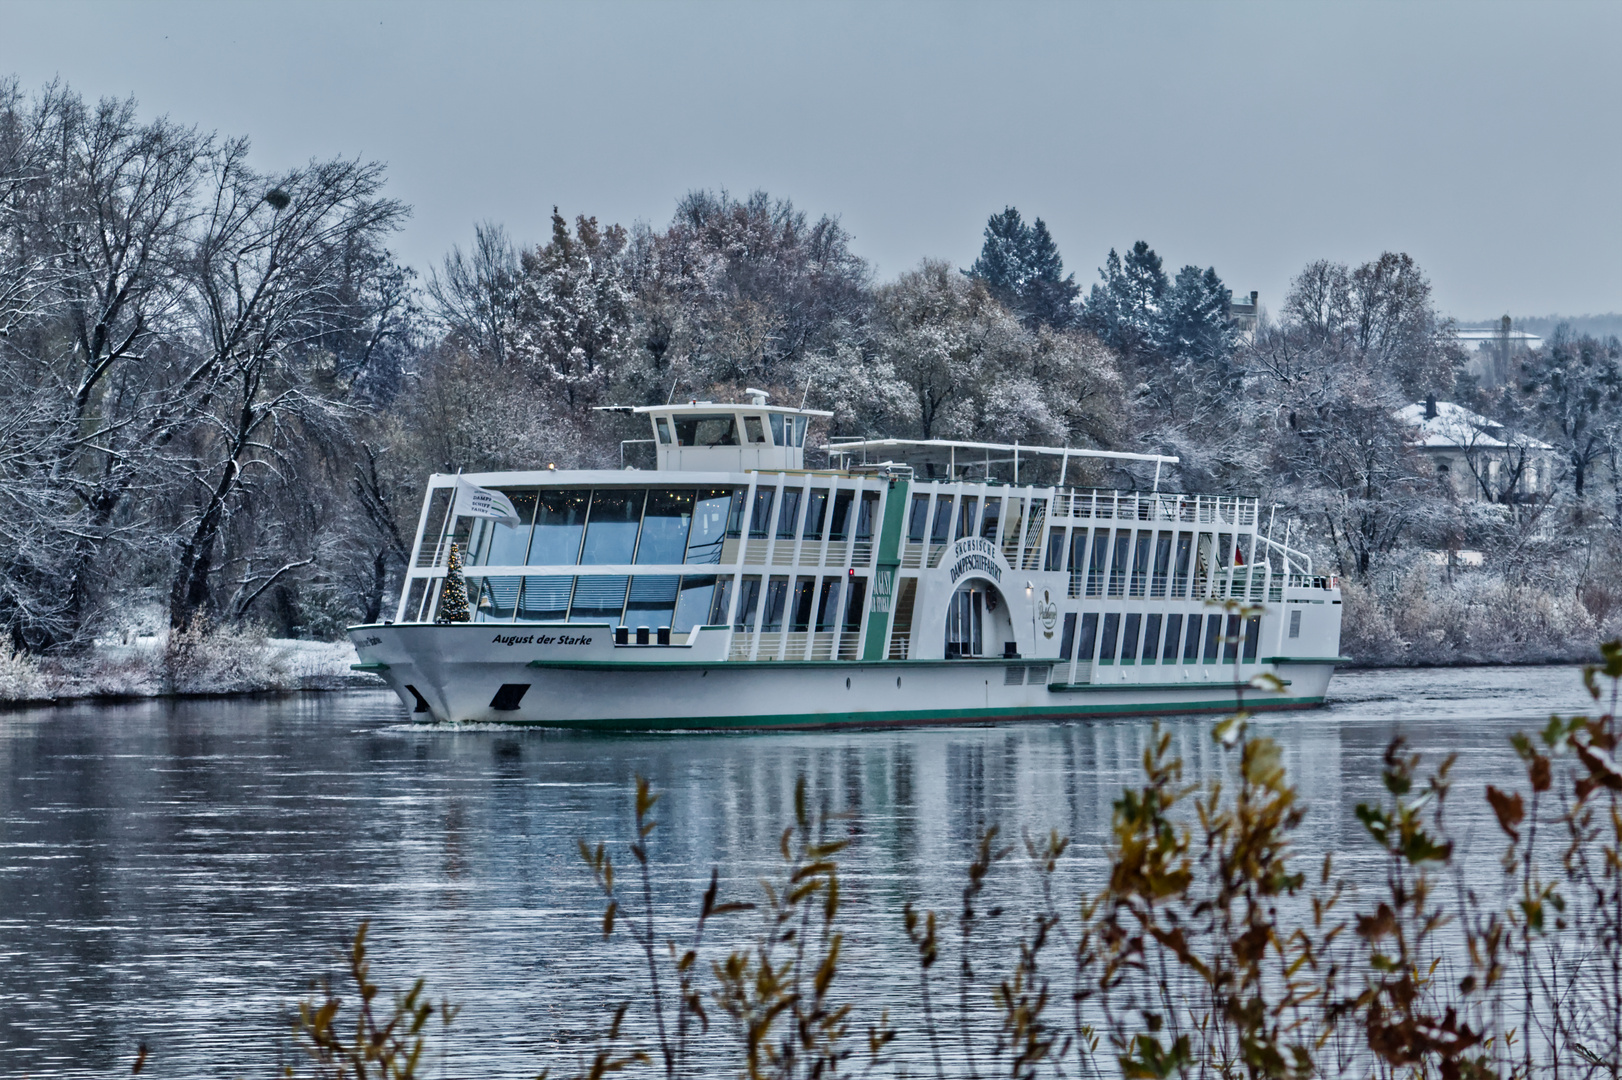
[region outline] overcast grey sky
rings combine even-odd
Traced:
[[[1430,275],[1442,310],[1462,319],[1622,310],[1622,3],[1458,4],[564,4],[28,3],[0,0],[0,68],[33,89],[58,76],[89,97],[134,94],[147,112],[253,139],[258,165],[276,169],[322,155],[360,155],[388,162],[393,192],[415,209],[397,250],[421,271],[488,217],[525,242],[546,238],[551,205],[607,221],[664,223],[689,188],[766,189],[813,213],[837,213],[884,277],[936,255],[966,266],[977,253],[986,216],[1008,204],[1047,221],[1077,279],[1090,285],[1107,250],[1146,238],[1169,265],[1215,265],[1236,293],[1258,288],[1274,311],[1290,277],[1314,257],[1360,262],[1386,249],[1409,251]]]

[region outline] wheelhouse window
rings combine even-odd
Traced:
[[[744,422],[746,441],[751,444],[763,444],[767,442],[761,417],[751,415],[744,417]]]
[[[530,565],[573,565],[578,563],[590,496],[589,490],[573,489],[552,489],[541,491],[538,498],[535,526],[526,561]]]
[[[673,419],[678,445],[686,447],[719,446],[735,446],[739,443],[734,415],[729,414],[680,416]]]
[[[582,565],[628,564],[633,561],[645,492],[641,490],[598,489],[593,492],[585,538],[580,561]]]
[[[658,440],[660,444],[667,445],[671,444],[671,432],[669,423],[667,419],[663,417],[658,417],[655,422]]]

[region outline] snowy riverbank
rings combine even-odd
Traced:
[[[243,629],[224,629],[171,636],[167,633],[99,641],[87,654],[43,658],[0,652],[0,704],[26,704],[60,702],[93,698],[192,697],[277,692],[379,688],[385,684],[374,675],[351,670],[358,656],[348,641],[332,642],[268,638]]]

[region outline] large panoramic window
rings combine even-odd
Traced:
[[[907,533],[908,543],[923,543],[927,530],[929,497],[925,495],[914,495],[910,503]]]
[[[978,497],[966,496],[960,500],[959,505],[960,510],[954,540],[973,535],[973,530],[976,523],[978,507]]]
[[[685,562],[691,564],[720,563],[723,543],[726,534],[726,522],[732,494],[728,489],[701,489],[697,492],[687,544]]]
[[[748,536],[752,538],[765,538],[768,534],[773,503],[776,492],[775,488],[762,486],[756,488]]]
[[[480,562],[485,565],[498,566],[523,565],[526,560],[531,528],[537,503],[537,494],[534,490],[504,491],[512,503],[520,518],[520,524],[516,527],[486,519],[484,523],[490,530],[490,538]]]
[[[997,532],[1001,511],[1002,500],[998,498],[987,498],[981,524],[980,533],[982,537],[993,541],[997,541]]]
[[[868,542],[872,540],[879,499],[879,494],[875,492],[864,492],[861,496],[857,518],[855,538],[858,542]]]
[[[671,624],[673,633],[687,634],[696,626],[709,624],[712,597],[715,591],[716,578],[712,576],[688,576],[682,578],[675,611]]]
[[[842,490],[835,493],[829,530],[829,540],[839,541],[847,539],[851,525],[851,507],[855,493],[849,490]]]
[[[637,564],[680,564],[684,561],[693,514],[695,494],[691,489],[657,490],[649,492],[635,559]]]
[[[590,492],[578,489],[552,489],[540,491],[536,515],[536,523],[526,562],[531,565],[573,565],[578,562]]]
[[[627,564],[632,563],[645,491],[639,490],[598,489],[593,492],[585,539],[580,560],[582,565]]]
[[[698,415],[673,418],[678,446],[734,446],[739,444],[734,416],[728,415]]]
[[[1178,652],[1184,615],[1178,614],[1173,614],[1166,617],[1165,641],[1162,659],[1164,663],[1175,663],[1178,658]]]
[[[930,535],[931,544],[938,545],[943,545],[949,542],[953,510],[953,497],[948,494],[942,494],[936,497],[936,505],[933,523]]]

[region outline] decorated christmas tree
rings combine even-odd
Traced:
[[[462,563],[458,545],[454,541],[450,546],[445,584],[441,596],[438,614],[439,621],[450,622],[468,622],[470,617],[465,580],[462,573]]]

